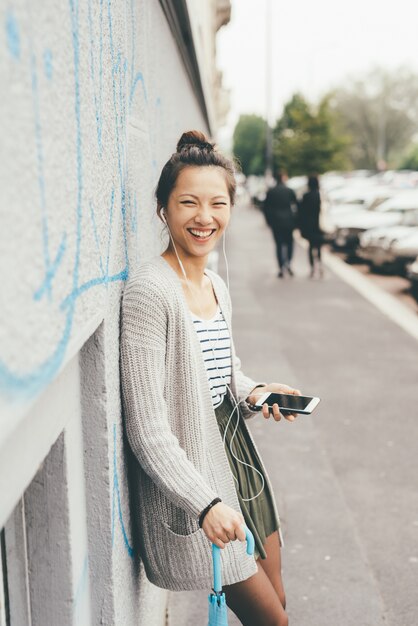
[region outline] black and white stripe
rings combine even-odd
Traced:
[[[231,344],[229,331],[221,310],[219,305],[217,311],[213,318],[209,320],[203,320],[191,312],[193,323],[199,339],[207,373],[214,408],[220,405],[227,390],[226,385],[230,385],[231,381],[232,362],[231,361]]]

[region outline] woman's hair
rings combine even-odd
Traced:
[[[236,182],[235,177],[236,167],[234,161],[224,156],[216,150],[214,143],[209,142],[206,136],[200,131],[193,130],[183,133],[178,142],[177,149],[163,167],[156,189],[155,194],[157,201],[157,214],[160,215],[161,208],[166,207],[168,202],[169,197],[176,184],[180,172],[187,167],[214,166],[224,169],[226,182],[232,206],[235,200]]]
[[[315,191],[319,190],[319,184],[318,177],[313,175],[308,177],[308,187],[310,191]]]

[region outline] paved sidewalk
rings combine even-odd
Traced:
[[[282,519],[285,541],[283,552],[284,577],[290,622],[296,626],[414,626],[418,623],[418,426],[416,405],[418,376],[418,342],[328,269],[324,280],[310,280],[306,251],[297,247],[294,279],[278,280],[272,239],[261,214],[254,208],[236,207],[227,240],[235,342],[245,372],[257,379],[285,382],[323,399],[312,417],[301,416],[293,423],[254,418],[250,424],[273,483]],[[187,617],[171,622],[179,626],[206,624],[206,600],[208,592],[176,594],[174,603]],[[231,613],[230,626],[239,624]],[[221,257],[220,273],[225,275]]]

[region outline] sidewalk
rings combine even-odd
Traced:
[[[257,379],[286,382],[323,399],[312,417],[300,416],[296,423],[267,421],[256,418],[250,424],[274,486],[284,531],[283,572],[291,624],[298,626],[414,626],[418,623],[418,495],[416,485],[418,473],[416,402],[418,375],[418,342],[328,269],[324,280],[309,280],[306,250],[296,248],[295,279],[278,280],[272,238],[260,213],[255,209],[236,207],[227,239],[235,343],[245,372]],[[175,605],[187,598],[189,620],[173,621],[177,626],[205,625],[207,592],[200,594],[177,594]],[[230,613],[230,626],[239,624]],[[225,276],[222,257],[220,273]]]

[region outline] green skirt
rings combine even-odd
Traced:
[[[242,416],[234,437],[232,448],[235,455],[242,461],[256,468],[264,476],[264,488],[258,497],[252,500],[246,501],[259,493],[262,487],[262,480],[260,475],[250,467],[238,462],[232,454],[230,448],[231,439],[235,429],[237,418],[237,410],[230,421],[225,440],[225,448],[233,476],[242,513],[246,524],[253,534],[255,541],[255,551],[254,555],[256,559],[260,556],[263,560],[267,557],[264,546],[266,538],[280,528],[280,522],[275,511],[274,500],[257,453],[250,438]],[[225,396],[221,405],[216,408],[215,412],[220,432],[223,438],[233,406],[229,398]]]

